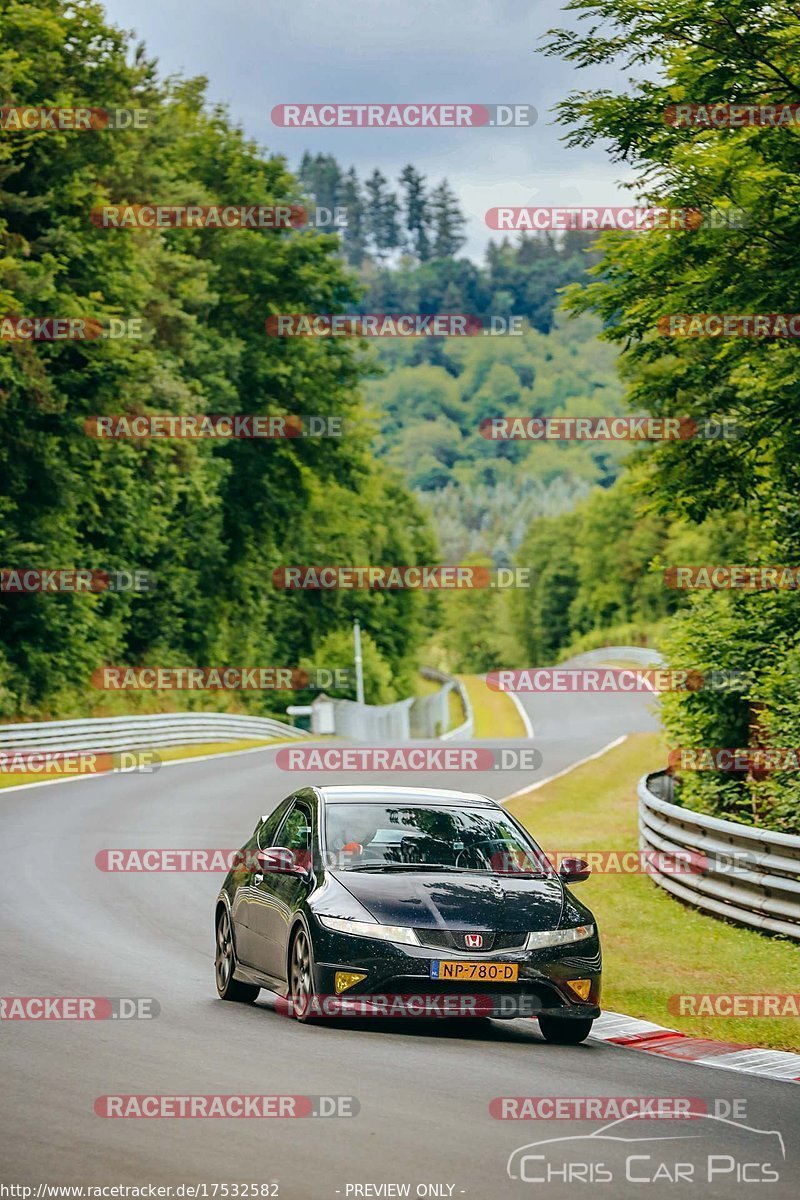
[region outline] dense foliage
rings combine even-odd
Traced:
[[[597,490],[571,511],[533,523],[517,555],[518,565],[530,568],[531,588],[514,591],[512,605],[513,628],[528,664],[554,663],[570,653],[606,644],[662,644],[667,618],[689,605],[687,592],[664,587],[664,570],[669,564],[718,561],[736,553],[739,539],[739,525],[711,517],[700,526],[678,519],[669,521],[646,507],[644,493],[650,484],[649,460],[642,458],[608,490]]]
[[[411,593],[326,592],[294,594],[273,589],[272,569],[287,563],[431,562],[436,552],[423,515],[403,486],[373,461],[357,395],[364,364],[342,340],[276,339],[265,336],[264,317],[279,311],[340,311],[356,298],[333,236],[282,230],[97,229],[89,219],[92,206],[113,202],[271,204],[296,194],[300,186],[279,158],[264,157],[220,109],[208,109],[202,79],[160,82],[154,65],[105,22],[100,5],[59,0],[0,0],[0,106],[80,105],[147,109],[147,129],[5,133],[0,141],[0,314],[143,318],[143,339],[0,343],[0,565],[150,570],[158,582],[152,593],[0,595],[0,714],[59,715],[97,709],[109,701],[88,686],[89,675],[100,664],[291,665],[325,651],[328,636],[359,616],[383,665],[379,694],[406,694],[424,625],[425,596]],[[118,412],[323,414],[346,418],[347,437],[272,441],[99,441],[83,433],[86,417]],[[227,697],[172,693],[161,698],[169,705],[224,704]],[[279,712],[292,696],[249,695],[255,705]]]
[[[297,173],[309,200],[329,213],[338,209],[346,224],[340,233],[340,254],[357,269],[362,293],[354,308],[363,312],[467,313],[481,317],[487,326],[514,318],[521,333],[463,340],[453,338],[387,339],[373,345],[384,376],[366,386],[376,418],[379,454],[402,474],[431,514],[445,561],[462,561],[466,555],[489,555],[496,565],[508,565],[532,519],[566,510],[594,484],[608,485],[616,476],[625,451],[618,443],[490,442],[479,431],[480,421],[491,416],[582,416],[620,413],[623,408],[613,349],[598,345],[596,321],[566,322],[558,316],[559,289],[582,278],[599,257],[592,249],[595,236],[583,232],[547,233],[489,242],[482,266],[458,255],[465,221],[445,179],[434,187],[410,164],[401,171],[396,191],[377,169],[362,184],[354,168],[344,169],[332,155],[305,153]]]
[[[664,444],[655,451],[649,482],[650,499],[667,522],[679,514],[695,524],[714,516],[742,530],[728,561],[762,564],[800,562],[800,425],[797,421],[800,367],[796,340],[765,337],[667,337],[657,331],[660,316],[685,313],[778,314],[796,309],[800,285],[800,138],[795,124],[742,124],[677,128],[664,119],[669,107],[678,103],[782,106],[799,102],[800,17],[792,3],[754,5],[748,0],[667,0],[656,6],[635,0],[572,0],[568,7],[585,17],[586,29],[554,32],[548,50],[580,66],[613,62],[644,73],[623,95],[601,90],[573,94],[559,107],[568,145],[585,145],[600,139],[637,179],[636,191],[645,202],[718,213],[743,209],[748,223],[729,229],[705,220],[699,228],[630,236],[607,234],[599,241],[606,258],[596,280],[570,298],[573,309],[597,311],[606,325],[605,337],[621,345],[630,403],[637,409],[662,416],[725,414],[737,420],[740,439]],[[746,668],[750,682],[743,692],[724,697],[708,690],[666,708],[668,733],[675,745],[798,745],[800,698],[795,682],[800,613],[796,592],[762,592],[699,593],[667,641],[672,662]],[[800,790],[796,774],[772,774],[763,780],[698,771],[683,778],[683,799],[720,813],[747,814],[760,821],[797,828]]]
[[[597,341],[598,325],[594,320],[567,321],[561,318],[549,336],[529,328],[521,335],[443,339],[439,363],[416,362],[417,350],[410,342],[382,349],[382,358],[391,365],[386,376],[368,384],[367,395],[377,409],[383,453],[390,464],[400,470],[433,515],[446,560],[473,553],[489,555],[499,566],[510,562],[533,518],[566,510],[595,484],[608,485],[616,477],[627,451],[625,442],[490,439],[481,432],[481,422],[497,417],[566,417],[612,415],[622,412],[622,390],[615,368],[616,352]]]
[[[342,248],[348,263],[359,268],[369,258],[380,262],[400,251],[421,261],[454,257],[464,244],[463,230],[465,218],[446,179],[431,189],[422,175],[409,163],[400,174],[402,199],[392,190],[386,177],[376,168],[362,185],[354,167],[344,172],[334,156],[305,152],[297,172],[306,192],[318,206],[330,213],[340,210],[343,215]]]
[[[341,255],[358,270],[363,293],[357,310],[367,312],[462,312],[487,317],[521,317],[534,329],[547,334],[553,327],[561,288],[584,277],[587,267],[600,258],[592,249],[596,235],[577,230],[555,235],[547,233],[489,242],[482,266],[458,254],[464,243],[465,218],[445,178],[434,188],[411,163],[399,174],[399,194],[377,168],[362,185],[354,168],[345,171],[332,155],[305,153],[297,172],[306,196],[327,215],[339,211],[343,224],[339,231]],[[443,339],[417,341],[413,350],[413,361],[443,362],[447,353]]]

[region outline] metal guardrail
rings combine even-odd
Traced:
[[[410,739],[410,710],[414,700],[410,698],[385,705],[360,704],[354,701],[343,699],[329,700],[333,714],[333,732],[335,736],[376,743],[383,741],[404,741]]]
[[[465,716],[464,722],[457,727],[440,734],[440,740],[455,740],[461,738],[472,738],[474,730],[474,715],[467,691],[463,684],[455,677],[439,671],[433,668],[423,667],[420,672],[425,678],[441,682],[444,686],[442,690],[443,702],[445,709],[445,728],[449,717],[448,698],[449,691],[456,690],[460,700]]]
[[[667,856],[692,854],[692,866],[675,874],[651,870],[654,881],[667,892],[702,911],[747,926],[800,940],[800,837],[741,824],[694,812],[671,803],[673,779],[663,771],[644,776],[638,784],[640,849]]]
[[[442,683],[442,687],[432,694],[408,698],[386,705],[359,704],[351,700],[320,698],[314,703],[318,705],[324,700],[331,712],[330,726],[321,712],[312,717],[312,731],[333,733],[337,736],[376,743],[383,740],[392,741],[468,738],[472,736],[473,721],[471,708],[464,686],[453,677],[424,666],[420,671],[424,677]],[[449,692],[457,690],[465,713],[466,720],[455,729],[447,730],[450,718]]]
[[[17,749],[79,750],[84,749],[122,750],[149,747],[243,740],[247,739],[298,738],[308,736],[304,732],[275,719],[214,712],[189,712],[45,722],[0,725],[0,752]]]

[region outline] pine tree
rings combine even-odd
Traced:
[[[383,261],[391,251],[399,247],[401,239],[399,224],[399,206],[395,195],[387,190],[388,179],[376,168],[366,182],[365,189],[367,197],[366,227],[372,251],[379,260]]]
[[[314,156],[308,151],[304,151],[298,172],[298,177],[307,192],[313,195],[314,189]]]
[[[342,238],[345,258],[350,265],[357,267],[361,265],[367,253],[367,225],[363,194],[355,169],[351,167],[344,177],[340,192],[340,201],[345,210],[346,224],[343,231]]]
[[[401,211],[399,202],[394,192],[388,192],[386,198],[383,211],[382,238],[382,248],[389,251],[398,249],[402,244],[401,221]]]
[[[466,240],[462,232],[466,220],[446,179],[433,190],[430,199],[430,208],[433,226],[433,258],[450,258],[456,255]]]
[[[317,206],[333,210],[340,201],[342,181],[342,172],[337,160],[331,155],[318,154],[307,169],[308,182],[303,175],[303,170],[306,163],[306,155],[301,164],[301,176],[309,185],[312,194]]]
[[[401,172],[400,179],[405,188],[404,205],[405,225],[407,233],[406,249],[423,263],[431,257],[431,243],[428,228],[429,216],[429,199],[425,190],[425,178],[409,163]]]

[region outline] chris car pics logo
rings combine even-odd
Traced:
[[[704,1111],[703,1105],[698,1112],[681,1113],[676,1127],[669,1118],[659,1122],[659,1133],[653,1133],[653,1121],[633,1114],[613,1121],[586,1135],[579,1134],[535,1140],[513,1151],[507,1161],[507,1177],[526,1184],[569,1183],[684,1184],[724,1186],[774,1183],[780,1180],[786,1156],[784,1138],[779,1130],[758,1128]]]

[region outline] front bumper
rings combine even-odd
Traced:
[[[502,1019],[545,1015],[564,1018],[593,1019],[600,1016],[601,956],[598,934],[579,943],[536,950],[502,950],[479,953],[390,943],[331,931],[318,924],[314,932],[316,967],[315,989],[319,997],[336,998],[344,1012],[348,1008],[367,1010],[373,997],[377,1002],[375,1015],[442,1016],[490,1016]],[[518,982],[504,984],[474,981],[447,981],[431,978],[431,963],[441,961],[509,963],[518,965]],[[366,977],[336,996],[336,972],[358,972]],[[589,994],[584,1000],[569,987],[570,980],[590,980]],[[408,1001],[406,1013],[396,997]]]

